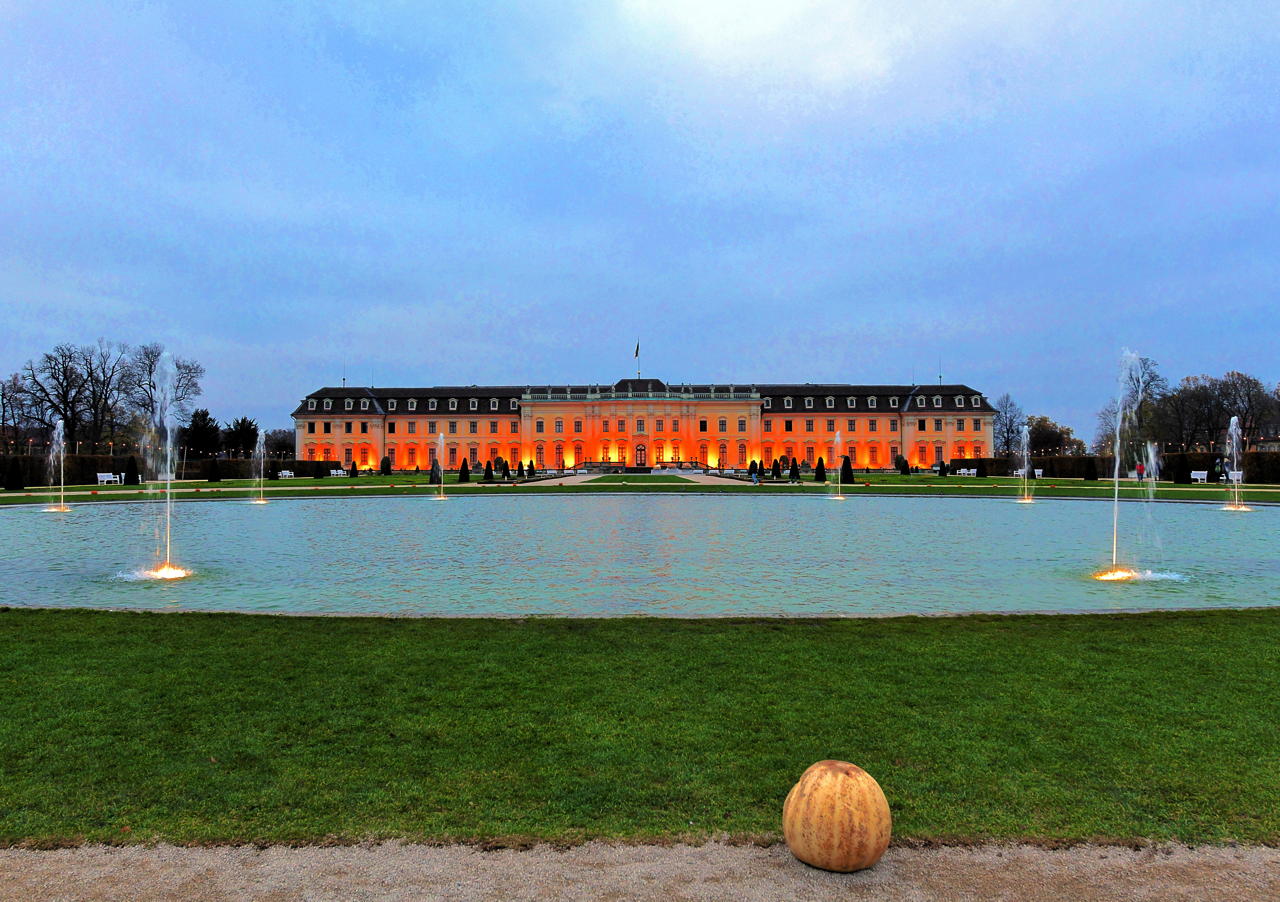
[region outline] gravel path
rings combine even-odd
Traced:
[[[1236,902],[1280,899],[1280,849],[1261,847],[1166,847],[1138,850],[1090,845],[1059,851],[1013,845],[931,848],[892,848],[875,868],[853,875],[828,874],[799,864],[783,846],[617,846],[595,843],[560,851],[544,846],[525,851],[486,852],[463,846],[436,847],[386,843],[351,847],[86,847],[54,851],[0,850],[0,898],[7,900],[194,900],[265,900],[563,900],[874,900],[889,902],[1070,899],[1074,902],[1105,900],[1230,900]]]

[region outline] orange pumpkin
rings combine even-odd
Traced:
[[[783,834],[788,847],[797,858],[810,865],[832,871],[849,872],[869,867],[878,861],[889,844],[892,826],[891,814],[884,794],[876,780],[856,765],[839,760],[824,760],[810,766],[786,797],[783,808]]]

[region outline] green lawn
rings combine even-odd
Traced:
[[[692,484],[693,481],[683,477],[675,475],[623,474],[612,474],[600,476],[590,480],[587,484],[633,485],[676,484]]]
[[[783,796],[807,765],[826,756],[855,760],[880,780],[894,809],[896,836],[926,839],[1021,838],[1280,842],[1280,610],[1105,615],[821,620],[452,620],[0,610],[0,844],[50,845],[82,841],[291,842],[396,837],[424,840],[706,837],[714,833],[775,839]]]

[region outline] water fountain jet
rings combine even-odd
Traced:
[[[1141,385],[1136,385],[1133,376],[1140,364],[1140,356],[1125,348],[1121,361],[1115,416],[1114,441],[1112,544],[1111,565],[1108,569],[1094,573],[1093,578],[1100,581],[1125,581],[1139,577],[1137,570],[1120,564],[1118,552],[1119,492],[1120,469],[1123,455],[1121,443],[1123,426],[1127,415],[1135,410],[1141,401]]]
[[[59,419],[54,426],[50,452],[47,463],[48,483],[52,487],[55,472],[55,468],[59,486],[59,499],[57,504],[45,507],[43,512],[60,513],[70,512],[70,507],[65,504],[65,436],[63,420]]]
[[[1228,484],[1228,502],[1221,510],[1236,512],[1248,512],[1253,509],[1243,503],[1242,494],[1243,473],[1242,436],[1238,416],[1232,416],[1229,423],[1225,456],[1228,462],[1227,476]],[[1235,479],[1235,473],[1240,473],[1240,480]]]
[[[1020,443],[1020,448],[1022,460],[1022,495],[1017,499],[1017,503],[1028,504],[1034,503],[1032,481],[1034,473],[1030,447],[1030,436],[1029,425],[1024,423],[1021,430]]]
[[[166,352],[159,357],[152,380],[154,399],[151,451],[159,480],[164,482],[163,553],[159,564],[143,573],[148,578],[170,580],[190,576],[190,570],[172,564],[172,482],[175,476],[174,443],[177,413],[177,371],[172,355]]]
[[[257,498],[249,503],[261,505],[267,504],[264,493],[265,451],[265,432],[259,430],[253,455],[256,477]]]
[[[432,500],[442,501],[446,499],[444,493],[444,467],[443,463],[444,457],[445,440],[443,432],[438,432],[437,437],[437,449],[436,460],[433,466],[433,476],[437,476],[437,493]]]

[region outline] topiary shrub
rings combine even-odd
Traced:
[[[493,482],[494,476],[492,462],[490,461],[486,461],[483,478],[483,482]]]
[[[525,470],[524,466],[523,461],[519,461],[517,469],[517,478],[521,479],[525,479]]]
[[[7,491],[21,491],[25,489],[25,483],[21,464],[17,456],[9,456],[8,464],[5,473],[4,489]]]
[[[123,481],[125,485],[140,485],[141,481],[138,464],[136,458],[132,455],[127,459],[126,463]]]
[[[781,465],[780,460],[776,459],[773,462],[771,470],[771,478],[775,480],[779,480],[782,478]]]
[[[206,468],[206,481],[211,482],[219,482],[222,480],[219,460],[217,457],[209,458]],[[133,471],[136,479],[137,466],[131,457],[129,464]],[[126,483],[128,480],[128,475],[126,475]]]
[[[819,457],[814,468],[813,481],[819,483],[826,483],[826,470],[823,458]]]
[[[900,475],[906,476],[911,475],[911,468],[907,459],[903,456],[899,455],[896,459],[895,464]]]
[[[502,481],[508,481],[511,477],[509,465],[504,459],[501,463],[500,473]]]
[[[384,476],[390,476],[392,472],[392,468],[390,458],[389,456],[383,456],[380,462],[380,474]]]
[[[800,482],[800,467],[797,460],[793,459],[791,465],[788,475],[789,480],[792,482]]]
[[[845,483],[850,483],[854,481],[853,467],[849,456],[845,455],[842,459],[840,470],[840,482]]]
[[[464,458],[458,470],[458,477],[457,481],[460,483],[465,483],[470,481],[470,471],[467,459]]]
[[[526,478],[533,478],[535,475],[535,466],[532,460],[528,462],[526,469]]]
[[[349,478],[353,479],[357,477],[358,473],[357,467],[355,461],[353,460],[350,466],[348,474]]]
[[[758,471],[757,464],[755,460],[751,460],[748,469],[748,475],[752,476],[756,475]]]
[[[938,477],[945,477],[949,475],[950,469],[945,461],[940,461],[938,467]]]

